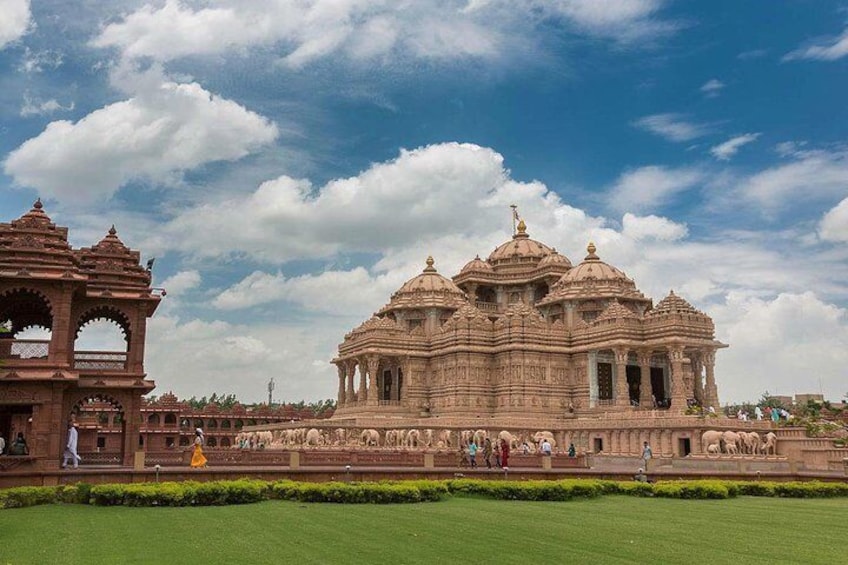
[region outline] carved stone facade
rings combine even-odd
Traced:
[[[20,219],[0,224],[0,419],[0,430],[9,445],[21,433],[27,442],[29,463],[34,470],[58,468],[70,423],[94,405],[108,405],[113,413],[120,414],[120,463],[130,464],[139,438],[141,396],[153,389],[154,383],[146,378],[144,363],[146,321],[155,311],[161,298],[150,286],[151,274],[139,264],[140,254],[123,245],[113,225],[101,241],[89,248],[74,249],[68,244],[68,229],[56,226],[45,213],[40,199]],[[125,348],[117,351],[79,351],[76,346],[77,338],[88,323],[104,319],[116,325],[124,339]],[[39,328],[49,339],[19,339],[30,328]]]
[[[554,249],[530,238],[522,220],[513,238],[496,248],[487,259],[474,258],[452,280],[438,274],[430,257],[423,272],[405,283],[373,317],[346,335],[334,362],[338,369],[338,406],[334,419],[385,416],[405,418],[496,418],[560,420],[609,413],[668,411],[666,415],[681,414],[690,405],[719,407],[714,369],[715,351],[726,346],[715,339],[712,320],[673,292],[654,305],[622,271],[602,261],[590,242],[585,259],[576,266]]]

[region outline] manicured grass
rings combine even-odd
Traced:
[[[0,564],[129,563],[184,564],[283,563],[376,563],[405,564],[481,563],[514,564],[587,562],[598,563],[728,563],[755,562],[836,563],[845,560],[845,521],[848,516],[848,502],[844,499],[785,499],[741,497],[737,499],[696,501],[609,496],[598,499],[563,502],[515,502],[453,497],[442,502],[407,505],[337,505],[272,501],[240,506],[189,508],[141,508],[52,505],[0,511]]]

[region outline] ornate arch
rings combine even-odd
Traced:
[[[24,286],[16,286],[0,292],[0,323],[11,321],[13,326],[9,328],[14,334],[36,325],[52,331],[53,321],[53,310],[52,303],[48,295],[38,289]]]
[[[112,322],[118,326],[123,334],[129,350],[132,332],[132,325],[128,315],[122,310],[114,306],[104,305],[98,305],[85,310],[79,317],[78,316],[74,336],[74,340],[78,339],[83,328],[90,323],[99,320],[106,320]]]
[[[83,406],[89,401],[107,403],[117,410],[118,413],[125,414],[125,409],[120,398],[108,393],[97,392],[95,393],[81,393],[71,405],[70,413],[69,416],[75,416],[79,414]]]

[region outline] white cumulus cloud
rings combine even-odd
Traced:
[[[826,213],[822,219],[819,226],[819,233],[821,238],[825,240],[837,242],[848,242],[848,198],[845,198],[835,207]]]
[[[707,97],[711,98],[713,97],[717,97],[722,89],[724,89],[726,85],[718,79],[710,79],[704,84],[700,87],[700,91]]]
[[[682,239],[688,234],[688,230],[686,226],[675,222],[666,218],[653,215],[645,216],[637,216],[627,212],[623,217],[622,222],[622,234],[637,241],[641,240],[652,239],[667,241],[672,241]]]
[[[164,82],[153,88],[142,89],[129,99],[111,104],[89,114],[75,123],[67,120],[51,122],[41,134],[27,141],[11,153],[4,163],[4,169],[18,184],[34,188],[43,196],[73,203],[86,204],[110,198],[123,184],[136,179],[164,180],[173,174],[214,161],[239,159],[259,147],[275,140],[278,134],[276,124],[232,101],[215,96],[196,83],[183,84]]]
[[[17,40],[27,33],[32,24],[31,19],[30,0],[0,0],[0,49]]]

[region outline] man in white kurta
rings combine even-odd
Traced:
[[[73,467],[77,468],[78,464],[81,459],[77,453],[78,437],[78,429],[77,431],[78,424],[74,422],[70,427],[69,425],[68,438],[65,450],[64,449],[62,468],[66,468],[69,460],[72,459]]]

